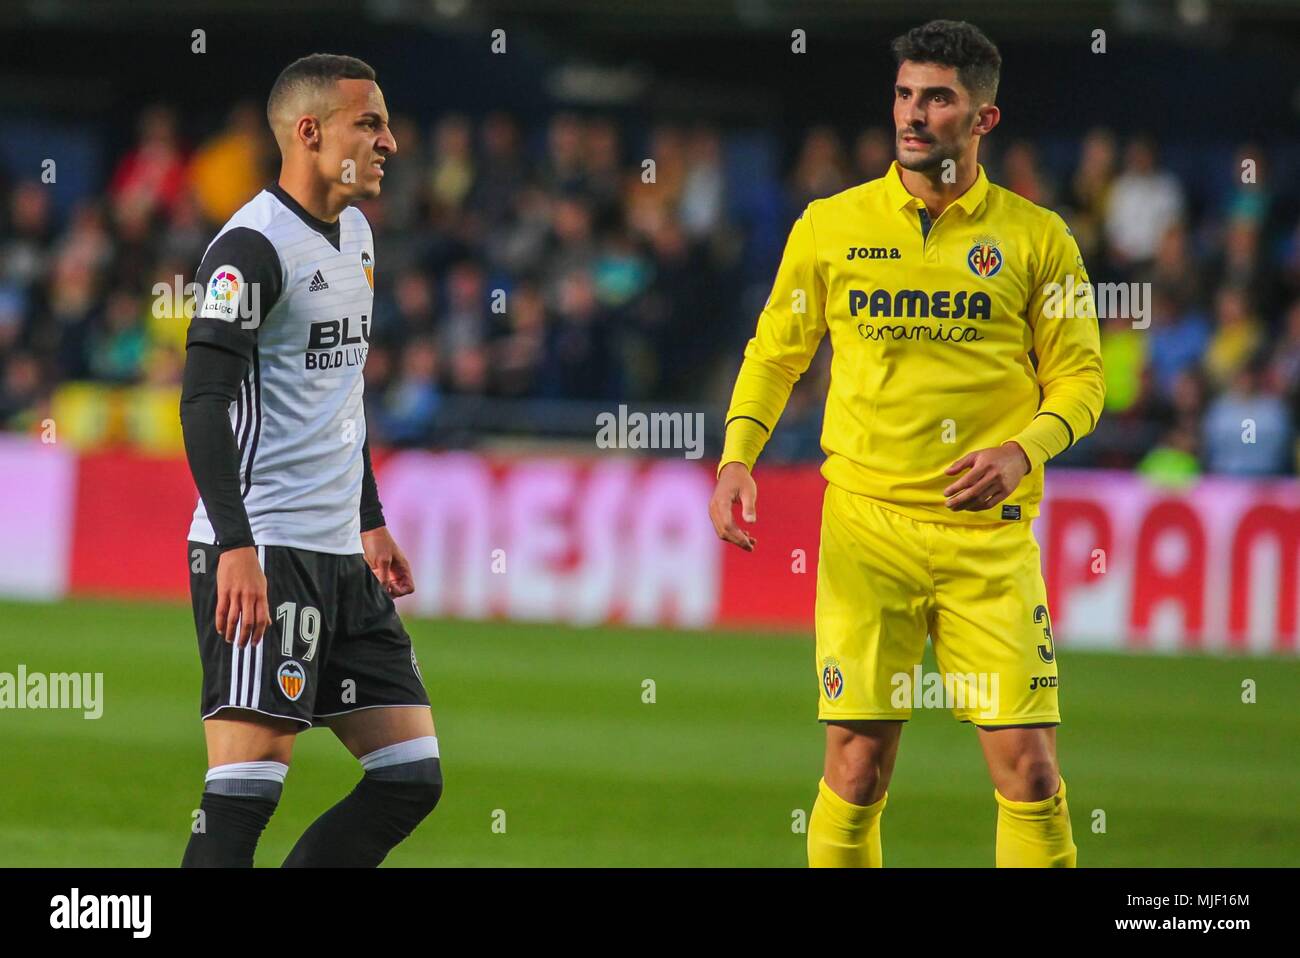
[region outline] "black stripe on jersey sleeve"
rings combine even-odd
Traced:
[[[746,415],[736,415],[727,420],[724,426],[724,431],[733,422],[740,420],[748,420],[756,423],[770,435],[770,428],[761,421],[754,417]]]
[[[1073,446],[1075,442],[1075,437],[1072,429],[1069,423],[1062,417],[1056,413],[1049,411],[1041,411],[1032,418],[1037,418],[1040,416],[1051,416],[1059,420],[1065,427],[1067,431],[1068,441],[1067,449]]]
[[[247,461],[241,493],[241,498],[246,497],[252,486],[253,469],[259,441],[262,422],[262,384],[260,376],[260,356],[256,348],[252,357],[251,376],[252,398],[251,403],[253,427],[251,445],[248,452]]]
[[[235,227],[222,234],[206,253],[195,277],[196,291],[195,313],[188,330],[187,345],[200,342],[220,347],[251,361],[259,327],[281,296],[283,281],[280,259],[272,243],[259,231],[246,227]],[[243,279],[235,315],[231,320],[214,316],[209,305],[210,283],[222,267],[234,267]]]

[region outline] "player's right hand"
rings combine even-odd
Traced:
[[[216,629],[228,643],[235,642],[239,647],[260,642],[269,624],[269,603],[267,595],[267,582],[260,565],[255,547],[242,547],[223,552],[218,560],[217,587]]]
[[[749,552],[753,551],[757,540],[736,524],[733,511],[733,506],[738,500],[741,504],[744,521],[751,523],[756,521],[756,508],[757,487],[748,468],[742,462],[729,462],[722,468],[709,507],[710,518],[719,537]]]

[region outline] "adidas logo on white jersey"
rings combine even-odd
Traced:
[[[309,285],[308,290],[310,292],[320,291],[329,288],[329,284],[324,278],[321,272],[318,269],[314,274]]]

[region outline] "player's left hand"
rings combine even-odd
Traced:
[[[364,555],[369,566],[391,597],[395,598],[413,593],[414,589],[413,577],[408,560],[398,546],[386,527],[379,527],[362,533]]]
[[[977,450],[957,460],[945,471],[945,475],[956,475],[966,470],[966,474],[945,489],[946,507],[953,511],[977,511],[991,508],[1010,496],[1031,467],[1028,458],[1018,443],[1009,441],[1001,446]]]

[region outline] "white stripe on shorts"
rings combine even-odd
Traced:
[[[246,646],[241,647],[238,642],[242,621],[242,612],[237,619],[235,634],[236,641],[232,653],[229,705],[256,709],[260,704],[260,684],[263,659],[263,647],[266,641],[266,635],[256,646],[255,653]],[[265,573],[265,546],[257,545],[257,552],[259,565]],[[242,682],[241,679],[241,659],[242,661]]]

